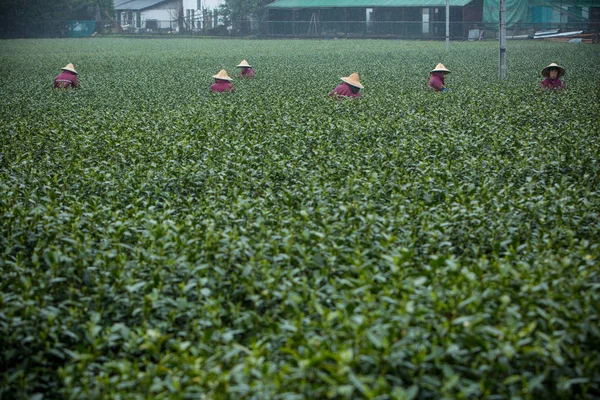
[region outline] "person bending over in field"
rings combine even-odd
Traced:
[[[216,92],[234,92],[235,88],[231,82],[232,80],[228,75],[225,69],[221,69],[217,75],[213,75],[212,77],[215,78],[215,83],[212,84],[210,88],[211,92],[215,93]]]
[[[242,60],[238,66],[237,64],[237,67],[242,69],[241,74],[242,77],[247,78],[251,78],[254,76],[254,72],[252,67],[250,66],[246,60]]]
[[[344,82],[338,86],[328,95],[331,96],[350,98],[357,98],[361,97],[360,90],[365,87],[360,83],[358,73],[353,73],[350,76],[339,78]]]
[[[565,73],[565,69],[555,63],[551,63],[540,72],[542,76],[546,77],[540,84],[541,89],[547,89],[556,90],[565,89],[566,87],[560,79]]]
[[[78,73],[76,72],[72,63],[70,63],[61,69],[63,72],[57,76],[54,80],[54,88],[69,89],[73,87],[79,87],[79,83],[77,77]]]
[[[438,63],[434,69],[430,73],[430,79],[428,85],[429,88],[438,91],[445,91],[449,90],[445,87],[444,79],[446,74],[449,74],[450,72],[442,63]]]

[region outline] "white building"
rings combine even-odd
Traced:
[[[114,0],[114,8],[117,22],[125,32],[179,32],[179,16],[180,2],[183,2],[183,16],[184,30],[193,32],[201,30],[205,28],[212,28],[217,25],[214,12],[209,10],[205,0]],[[213,5],[214,1],[209,1],[208,6]]]

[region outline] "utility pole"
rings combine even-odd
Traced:
[[[500,65],[499,72],[501,81],[506,79],[506,0],[500,0],[499,23],[499,53]]]
[[[450,37],[450,28],[449,23],[450,25],[449,19],[450,21],[449,13],[450,11],[449,0],[446,0],[446,9],[445,13],[446,21],[446,52],[450,51],[449,50],[450,40],[449,35]]]

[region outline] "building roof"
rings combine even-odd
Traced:
[[[353,7],[362,8],[368,8],[387,7],[391,8],[406,7],[444,7],[446,3],[445,0],[278,0],[266,6],[267,8],[276,9],[291,9],[314,8],[349,8]],[[450,0],[450,6],[465,6],[474,0]]]
[[[161,3],[168,1],[169,0],[114,0],[114,9],[118,11],[119,10],[142,10],[153,7]]]

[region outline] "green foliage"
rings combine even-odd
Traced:
[[[86,39],[80,40],[0,42],[0,321],[0,398],[46,396],[55,398],[442,399],[550,399],[597,398],[600,394],[599,159],[598,47],[555,43],[509,43],[509,80],[497,81],[496,43],[455,43],[446,55],[443,43],[392,41],[277,41]],[[566,67],[567,92],[538,91],[539,70],[553,60]],[[365,88],[361,100],[337,101],[326,97],[342,76],[357,71]],[[83,89],[53,92],[50,82],[66,62],[75,63]],[[436,94],[425,89],[429,70],[440,60],[452,71],[445,82],[452,92]],[[210,77],[224,66],[235,79],[236,94],[209,94]],[[258,74],[251,81],[236,78],[234,65],[247,58]]]
[[[225,25],[231,25],[232,21],[241,21],[251,16],[261,19],[266,19],[267,13],[265,6],[273,1],[271,0],[225,0],[219,7],[219,14],[224,20]]]
[[[0,38],[47,37],[66,36],[66,20],[76,19],[95,20],[97,11],[104,17],[106,12],[112,13],[113,7],[113,0],[3,0],[0,4]]]

